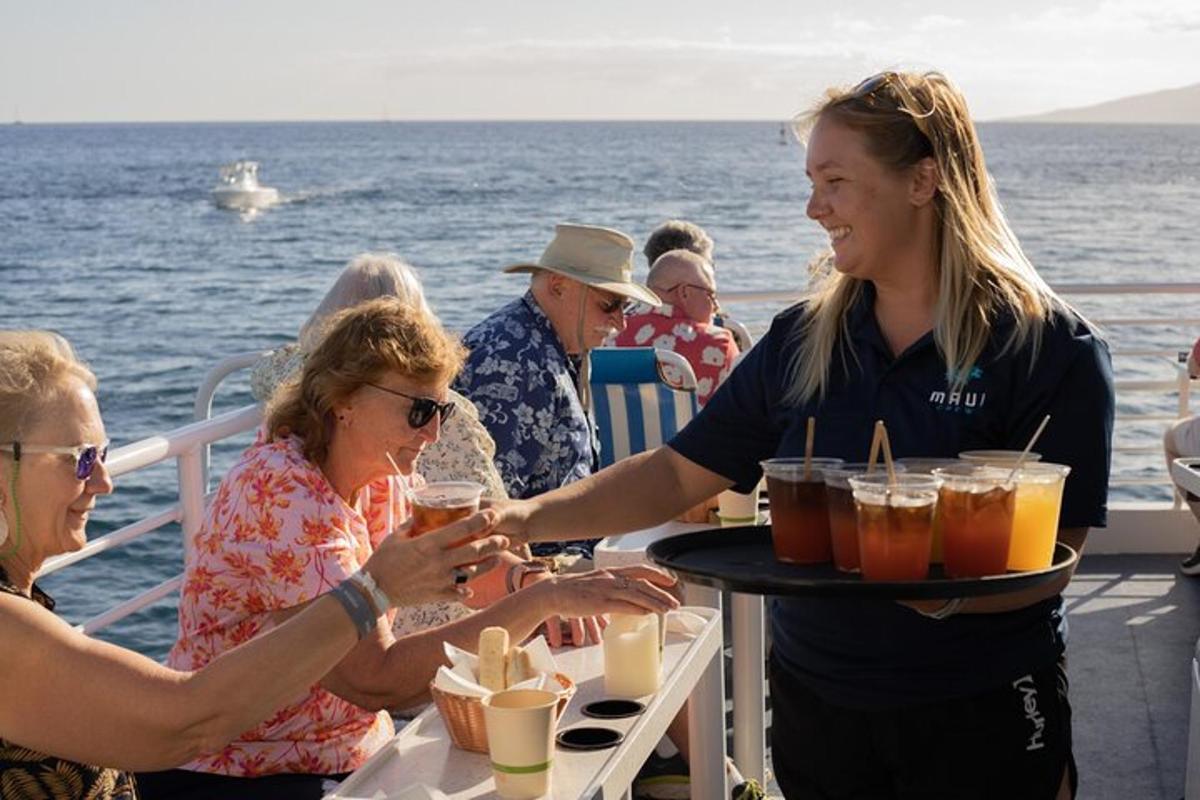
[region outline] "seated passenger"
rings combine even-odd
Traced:
[[[334,313],[377,297],[394,296],[419,309],[429,311],[420,280],[412,267],[392,253],[364,253],[357,256],[343,269],[318,306],[300,329],[299,341],[280,347],[254,366],[251,376],[252,395],[260,402],[267,402],[281,382],[297,376],[304,363],[304,356],[316,346],[327,321]],[[443,427],[439,439],[422,452],[418,471],[429,481],[469,480],[484,485],[486,497],[505,498],[504,484],[493,462],[496,446],[486,428],[480,422],[474,405],[461,395],[452,391],[448,393],[456,408]]]
[[[561,223],[538,263],[510,266],[505,272],[532,272],[529,290],[473,327],[463,339],[470,352],[455,387],[474,402],[497,445],[496,463],[511,498],[529,498],[590,475],[597,466],[597,446],[587,414],[588,382],[583,371],[587,352],[623,329],[626,303],[632,299],[656,306],[661,302],[649,289],[631,281],[633,242],[625,234],[606,228]],[[594,541],[579,545],[589,559]]]
[[[711,264],[702,257],[687,250],[678,249],[666,252],[653,263],[647,281],[648,285],[663,302],[660,306],[626,316],[626,328],[615,339],[616,346],[651,347],[675,351],[688,360],[696,376],[698,404],[704,405],[731,370],[739,351],[731,332],[714,324],[714,315],[718,309],[715,275]]]
[[[463,352],[429,313],[394,298],[379,298],[334,315],[321,342],[308,354],[300,380],[284,383],[268,405],[265,439],[251,446],[221,482],[187,566],[179,613],[180,636],[167,659],[176,668],[194,669],[282,622],[357,568],[391,532],[406,528],[414,466],[424,447],[438,438],[441,423],[455,411],[446,389],[462,362]],[[501,625],[519,642],[529,636],[548,614],[576,617],[631,608],[660,612],[677,604],[661,587],[675,582],[662,573],[645,567],[550,578],[496,601],[487,609],[447,625],[395,640],[388,625],[379,626],[319,681],[268,720],[222,749],[208,751],[179,770],[158,777],[157,797],[258,797],[259,775],[309,775],[308,791],[319,792],[323,775],[338,778],[360,766],[395,733],[385,708],[410,706],[425,697],[429,681],[443,661],[442,641],[473,650],[482,627]]]
[[[62,337],[42,331],[1,331],[0,346],[0,627],[5,633],[0,662],[0,793],[9,799],[131,800],[137,796],[131,770],[168,768],[217,749],[293,700],[341,660],[375,623],[375,604],[397,605],[453,595],[455,570],[472,573],[480,568],[460,566],[492,557],[509,543],[498,535],[449,549],[454,541],[482,536],[495,520],[487,511],[416,540],[392,537],[350,570],[329,578],[322,593],[291,619],[195,671],[175,672],[131,651],[88,637],[53,614],[54,603],[33,581],[47,559],[85,546],[86,524],[99,496],[113,491],[105,463],[109,445],[95,396],[96,379]],[[368,592],[365,577],[381,590]]]
[[[697,224],[683,220],[671,219],[661,224],[653,230],[648,237],[643,249],[649,268],[663,255],[669,251],[682,249],[697,254],[713,265],[713,254],[714,242],[707,232]]]
[[[1200,457],[1200,416],[1192,416],[1178,421],[1168,428],[1164,437],[1164,449],[1169,470],[1171,464],[1175,459],[1183,457]],[[1200,377],[1200,339],[1196,340],[1189,354],[1186,367],[1189,377],[1194,380]],[[1195,551],[1181,563],[1180,570],[1183,574],[1191,576],[1200,575],[1200,544]],[[1183,496],[1194,516],[1200,521],[1200,499],[1190,492],[1185,491]]]

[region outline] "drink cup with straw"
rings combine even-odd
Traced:
[[[1008,556],[1007,569],[1012,570],[1030,570],[1045,569],[1051,565],[1057,536],[1063,489],[1071,467],[1064,465],[1029,461],[1023,457],[1013,467],[1007,478],[1009,483],[1015,482],[1017,488],[1012,535]],[[1029,441],[1024,453],[1030,452],[1051,418],[1047,414]]]
[[[812,455],[815,426],[815,418],[809,418],[804,457],[774,458],[761,462],[767,481],[771,517],[772,543],[777,558],[781,561],[806,564],[827,562],[833,559],[823,469],[841,466],[843,460],[816,457]]]

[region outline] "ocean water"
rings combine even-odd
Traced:
[[[195,389],[203,373],[222,356],[290,341],[343,263],[363,249],[394,250],[418,267],[434,308],[451,328],[464,329],[525,287],[524,279],[499,272],[506,264],[537,257],[559,220],[613,225],[640,241],[661,220],[678,216],[702,223],[714,237],[720,289],[803,289],[807,262],[825,243],[824,233],[803,213],[808,192],[800,146],[782,141],[777,123],[376,123],[65,125],[0,126],[0,327],[50,327],[66,334],[96,370],[108,433],[117,446],[189,422]],[[1050,282],[1192,281],[1200,245],[1200,127],[991,125],[980,127],[986,153],[1007,213],[1032,260]],[[176,573],[182,557],[174,528],[46,579],[67,618],[79,621]],[[115,496],[101,500],[89,529],[95,537],[170,503],[175,495],[173,464],[120,480]],[[280,188],[285,202],[252,218],[214,208],[208,197],[220,164],[240,158],[261,160],[263,183]],[[1094,317],[1199,317],[1189,297],[1080,297],[1076,305]],[[160,658],[174,638],[174,605],[169,600],[111,629],[105,636]],[[1180,323],[1169,327],[1111,327],[1113,349],[1187,349],[1200,327]],[[1175,373],[1172,358],[1117,357],[1117,377],[1169,379]],[[1118,423],[1118,444],[1155,444],[1164,422]],[[1174,397],[1122,396],[1119,413],[1172,412]],[[1161,458],[1148,454],[1117,458],[1118,475],[1161,474]],[[231,380],[217,398],[218,411],[249,402],[247,381]],[[733,315],[760,329],[778,307],[730,306]],[[1165,497],[1164,491],[1145,487],[1114,491],[1114,497]],[[245,442],[223,447],[214,458],[220,470]]]

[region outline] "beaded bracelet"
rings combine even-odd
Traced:
[[[375,609],[377,616],[381,616],[394,606],[387,595],[378,585],[371,574],[364,570],[360,569],[348,578],[367,594]]]
[[[329,594],[335,598],[342,606],[355,626],[360,640],[372,633],[375,629],[377,622],[377,616],[367,596],[350,580],[345,580],[332,590]]]

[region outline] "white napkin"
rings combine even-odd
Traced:
[[[492,694],[478,683],[478,656],[448,643],[443,642],[444,653],[452,665],[439,667],[433,683],[440,690],[452,694],[482,698]],[[533,689],[543,689],[549,687],[549,691],[559,692],[562,688],[553,675],[558,671],[556,662],[544,637],[540,636],[525,645],[534,669],[538,674],[534,677],[508,688]]]
[[[707,622],[705,618],[695,613],[681,609],[668,612],[666,628],[671,632],[694,636],[700,634]]]

